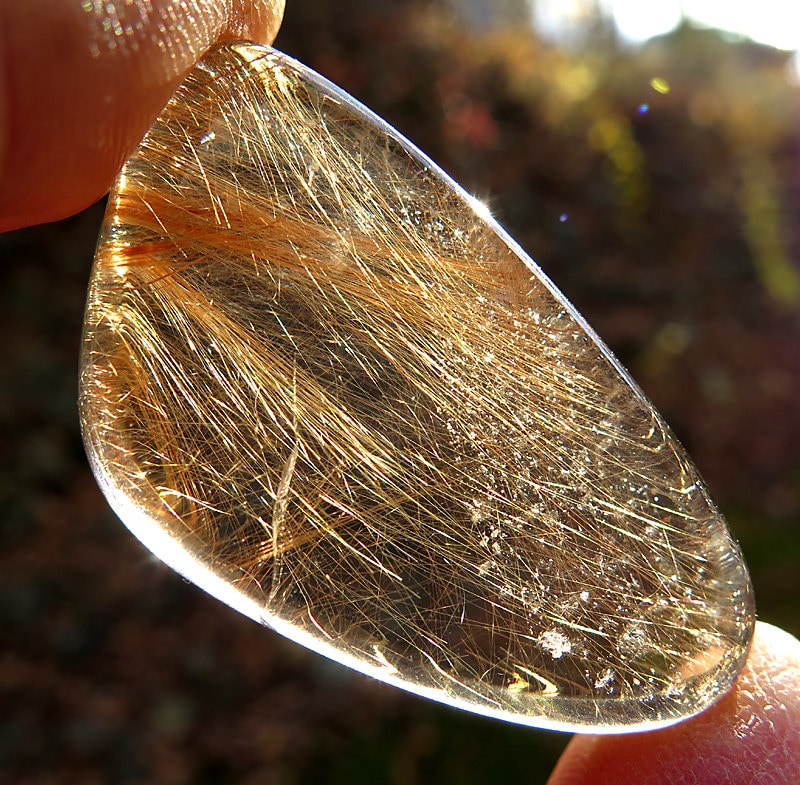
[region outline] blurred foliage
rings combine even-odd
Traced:
[[[619,355],[686,443],[742,543],[753,572],[761,617],[800,634],[800,339],[799,270],[800,139],[798,90],[787,83],[785,54],[687,27],[636,50],[622,46],[602,23],[564,49],[538,39],[518,18],[454,18],[460,4],[393,0],[290,1],[278,45],[336,81],[396,125],[473,192],[480,195]],[[24,783],[323,783],[544,782],[567,737],[493,722],[444,709],[365,680],[277,638],[196,591],[150,558],[111,515],[91,477],[82,454],[75,407],[77,358],[84,291],[101,211],[95,208],[67,222],[0,236],[0,314],[5,339],[0,346],[0,402],[3,518],[0,527],[0,706],[0,780]]]

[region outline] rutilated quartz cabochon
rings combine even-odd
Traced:
[[[95,261],[87,309],[81,379],[81,416],[90,461],[111,505],[139,539],[176,570],[234,608],[309,647],[353,668],[427,697],[489,716],[553,729],[620,732],[664,726],[703,710],[729,687],[744,662],[754,623],[751,587],[743,559],[688,457],[650,403],[575,310],[482,207],[393,129],[322,77],[272,49],[240,42],[215,49],[193,70],[121,173],[112,193]]]

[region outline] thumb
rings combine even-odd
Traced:
[[[797,785],[800,781],[800,642],[789,634],[769,625],[758,623],[752,651],[744,670],[730,693],[704,713],[690,720],[663,730],[646,733],[616,736],[576,736],[571,740],[547,785],[768,785]]]
[[[87,0],[28,0],[0,3],[0,231],[65,217],[88,206],[106,191],[123,161],[137,144],[190,67],[216,40],[245,36],[267,44],[273,40],[282,17],[284,0]]]

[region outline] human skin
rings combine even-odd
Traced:
[[[60,219],[77,212],[99,199],[108,189],[124,160],[128,157],[188,71],[211,45],[220,40],[243,38],[270,44],[278,31],[285,0],[15,0],[0,0],[0,231]]]
[[[757,623],[754,641],[745,668],[730,692],[708,710],[695,718],[659,731],[615,736],[578,735],[571,740],[547,785],[800,785],[800,642],[789,634],[768,624]]]
[[[123,161],[130,154],[185,74],[211,45],[223,39],[245,38],[269,44],[277,32],[283,10],[283,0],[70,0],[0,0],[0,232],[53,220],[78,212],[106,193]],[[748,664],[732,691],[701,716],[662,731],[618,736],[575,736],[553,773],[550,785],[796,785],[800,782],[800,642],[776,628],[759,623]]]

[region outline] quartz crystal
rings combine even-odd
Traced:
[[[319,653],[417,694],[489,716],[552,729],[618,732],[658,727],[701,711],[730,687],[746,656],[754,621],[750,582],[742,557],[695,469],[665,423],[583,319],[480,205],[394,130],[325,79],[272,49],[241,42],[216,48],[194,69],[124,168],[112,192],[95,262],[87,309],[81,376],[81,421],[92,466],[113,508],[144,544],[184,576],[238,610]]]

